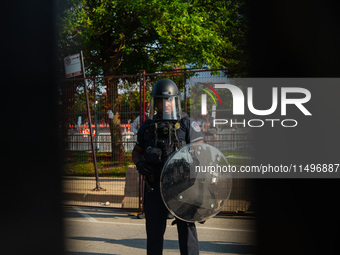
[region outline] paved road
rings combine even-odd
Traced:
[[[65,233],[65,246],[66,254],[81,255],[128,254],[146,254],[146,245],[145,220],[139,219],[127,212],[122,211],[118,209],[65,206],[65,213],[64,223]],[[205,224],[197,224],[198,237],[199,237],[200,254],[255,254],[255,218],[251,217],[222,217],[218,216],[208,220]],[[170,226],[172,220],[168,220],[168,226],[165,234],[164,249],[164,255],[170,255],[179,254],[177,231],[176,226]]]

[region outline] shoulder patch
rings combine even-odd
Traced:
[[[201,130],[200,126],[199,125],[196,121],[192,121],[191,124],[191,126],[195,132],[200,132]]]

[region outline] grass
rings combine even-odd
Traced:
[[[92,158],[92,154],[88,152],[69,152],[66,158],[63,169],[63,174],[67,176],[95,176],[95,172]],[[112,177],[125,177],[128,166],[133,164],[131,157],[131,153],[127,153],[123,159],[119,162],[114,162],[111,157],[111,153],[105,153],[97,153],[97,167],[99,176]],[[234,166],[245,165],[251,165],[253,160],[249,157],[249,153],[243,152],[227,152],[229,153],[224,153],[230,165],[236,165]],[[236,157],[229,157],[234,156]]]
[[[226,152],[222,153],[227,157],[227,160],[229,164],[233,166],[248,165],[252,165],[253,161],[253,158],[252,158],[250,153],[246,152]]]
[[[69,176],[94,176],[95,174],[94,164],[93,163],[92,154],[87,152],[70,152],[67,156],[64,165],[63,170],[63,174]],[[131,157],[131,153],[129,154],[127,153],[121,162],[114,162],[111,157],[111,153],[97,153],[97,158],[96,156],[98,173],[100,176],[113,177],[124,177],[127,169],[129,165],[133,164]]]

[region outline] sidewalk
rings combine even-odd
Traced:
[[[63,194],[63,203],[67,205],[94,206],[98,207],[99,206],[119,208],[139,209],[139,197],[140,193],[139,176],[134,166],[131,166],[127,169],[126,178],[114,177],[99,177],[100,188],[101,187],[106,190],[100,191],[92,191],[96,186],[96,182],[95,177],[86,177],[66,176],[62,178]],[[239,179],[234,179],[232,192],[226,205],[222,211],[235,212],[244,212],[248,211],[252,203],[253,195],[248,186],[247,180]]]
[[[139,208],[139,197],[141,190],[139,183],[140,179],[139,175],[134,166],[129,166],[126,173],[126,177],[99,177],[99,186],[104,190],[95,191],[96,185],[96,181],[94,177],[79,177],[65,176],[63,179],[63,198],[64,204],[75,205],[98,206],[105,206],[119,208]]]
[[[92,191],[96,186],[96,181],[94,177],[63,177],[62,184],[63,182],[63,200],[65,204],[89,205],[94,206],[102,206],[108,202],[107,206],[116,207],[121,207],[121,204],[124,197],[125,182],[125,178],[115,178],[105,177],[99,178],[100,186],[106,191]]]

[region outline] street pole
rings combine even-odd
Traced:
[[[97,105],[96,88],[96,80],[94,80],[94,109],[95,125],[95,151],[97,152],[99,150],[98,141],[98,137],[99,135],[97,125]]]
[[[139,74],[140,78],[140,127],[142,124],[145,120],[145,70],[140,70]],[[140,219],[145,218],[144,209],[144,181],[141,174],[139,174],[139,209],[141,213],[140,212],[136,217]]]
[[[84,87],[86,100],[87,112],[89,122],[90,136],[91,147],[93,160],[94,168],[95,170],[96,186],[93,190],[94,191],[104,191],[106,190],[101,187],[100,186],[98,174],[96,158],[96,154],[93,142],[93,134],[91,116],[89,103],[87,87],[87,82],[85,73],[84,60],[83,56],[83,52],[81,50],[81,57],[83,73],[84,83]]]

